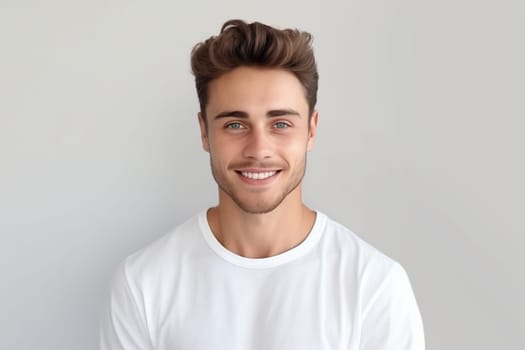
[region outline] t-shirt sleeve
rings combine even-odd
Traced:
[[[399,264],[395,263],[388,274],[377,287],[364,307],[362,317],[362,326],[360,350],[425,350],[424,330],[421,317],[409,279],[405,271]]]
[[[146,321],[144,309],[139,306],[142,304],[137,302],[137,296],[132,292],[126,272],[126,266],[123,262],[117,269],[113,278],[109,295],[104,308],[100,325],[100,350],[152,350],[153,348],[146,325]]]

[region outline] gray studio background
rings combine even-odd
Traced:
[[[336,219],[405,266],[410,276],[424,319],[429,350],[524,350],[525,234],[524,142],[525,92],[525,6],[523,1],[410,1],[222,1],[0,1],[0,349],[85,350],[97,348],[97,320],[104,292],[115,265],[130,253],[162,235],[194,213],[215,203],[216,189],[209,170],[207,154],[201,150],[196,115],[198,107],[189,66],[189,52],[195,43],[217,33],[224,20],[237,17],[304,29],[313,32],[321,79],[319,97],[320,124],[316,146],[309,158],[309,168],[305,183],[305,201]]]

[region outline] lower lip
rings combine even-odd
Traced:
[[[254,185],[264,185],[272,183],[277,177],[280,173],[278,170],[275,174],[267,178],[263,179],[253,179],[243,176],[241,173],[237,172],[238,175],[243,182],[247,184]]]

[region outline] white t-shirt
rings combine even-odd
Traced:
[[[116,271],[107,307],[101,325],[101,350],[167,350],[190,349],[265,350],[280,349],[423,350],[425,346],[421,317],[406,273],[400,265],[363,241],[346,228],[318,212],[314,226],[305,240],[294,248],[276,256],[257,259],[247,258],[234,254],[219,243],[209,228],[205,210],[145,248],[129,256]]]

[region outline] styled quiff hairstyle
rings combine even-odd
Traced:
[[[318,79],[319,78],[312,46],[312,36],[307,32],[291,29],[280,30],[258,22],[254,22],[249,24],[241,20],[230,20],[224,23],[218,36],[213,36],[195,46],[191,53],[191,63],[192,71],[195,77],[196,88],[202,115],[206,123],[205,108],[208,102],[208,84],[222,75],[240,66],[251,66],[267,68],[277,68],[287,70],[296,76],[304,88],[309,110],[309,115],[311,116],[317,100]]]

